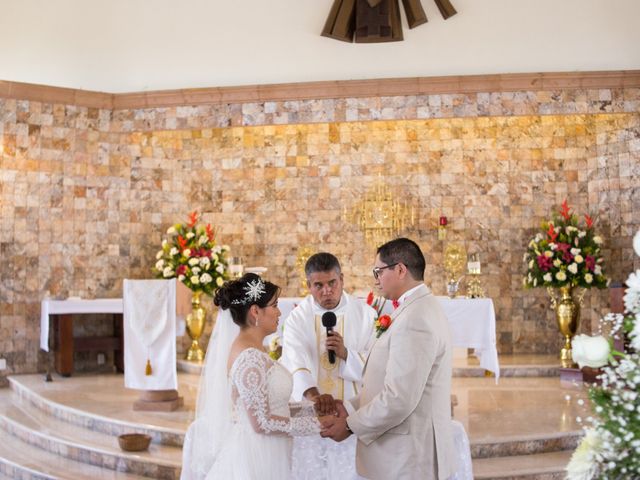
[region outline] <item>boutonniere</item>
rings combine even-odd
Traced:
[[[390,316],[385,314],[381,316],[377,319],[375,323],[376,337],[377,338],[391,326],[392,320]]]

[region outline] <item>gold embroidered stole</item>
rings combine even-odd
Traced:
[[[336,356],[334,364],[329,362],[328,353],[325,342],[327,337],[326,329],[322,324],[321,315],[315,315],[315,322],[317,345],[317,350],[319,357],[318,380],[318,384],[321,394],[331,394],[334,398],[344,400],[344,380],[339,376],[340,364],[343,360]],[[344,315],[337,315],[336,325],[334,328],[344,339]]]

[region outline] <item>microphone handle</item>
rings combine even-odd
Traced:
[[[333,364],[336,362],[336,355],[334,350],[327,350],[328,354],[328,358],[330,363]],[[328,337],[333,330],[331,327],[327,327],[326,330],[327,331],[327,335]]]

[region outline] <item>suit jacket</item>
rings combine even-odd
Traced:
[[[369,479],[446,479],[455,473],[455,455],[451,430],[450,399],[452,368],[452,353],[449,327],[444,313],[437,300],[426,286],[422,286],[407,298],[405,302],[392,313],[392,325],[373,342],[365,365],[362,391],[348,403],[348,426],[358,436],[356,463],[358,474]]]

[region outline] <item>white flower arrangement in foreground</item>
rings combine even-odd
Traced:
[[[585,336],[576,337],[574,345],[574,361],[593,368],[603,367],[603,373],[600,377],[602,384],[589,388],[589,395],[595,414],[591,419],[591,426],[586,429],[585,436],[573,455],[567,467],[567,480],[588,480],[595,479],[628,480],[640,478],[640,354],[640,269],[630,275],[627,281],[627,290],[624,298],[626,314],[622,316],[610,315],[603,320],[613,323],[612,336],[623,331],[629,340],[628,352],[622,353],[613,351],[602,343],[603,337],[581,338]],[[636,254],[640,257],[640,230],[634,237],[633,244]]]

